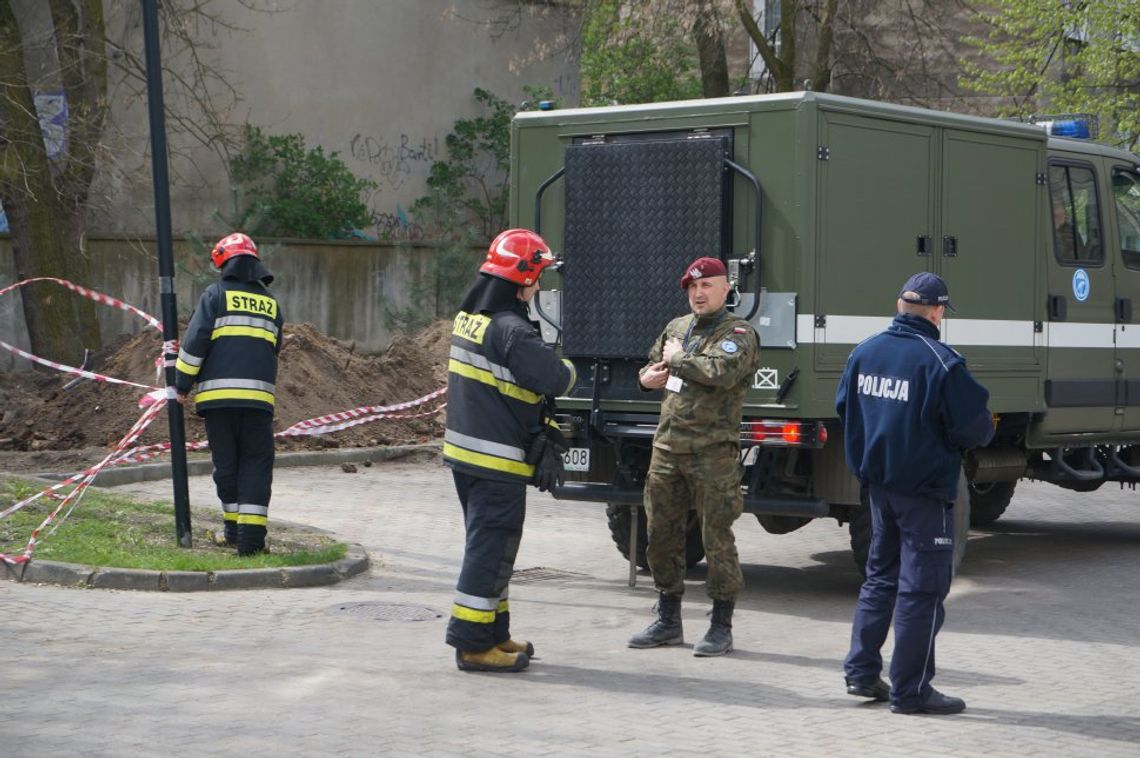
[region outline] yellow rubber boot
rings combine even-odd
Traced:
[[[509,653],[525,653],[530,658],[534,658],[534,648],[532,643],[528,641],[518,641],[511,639],[495,645],[499,650]]]
[[[525,652],[505,652],[497,647],[493,647],[483,651],[474,652],[456,651],[456,664],[459,669],[465,671],[500,672],[518,672],[526,669],[529,664],[529,658]]]

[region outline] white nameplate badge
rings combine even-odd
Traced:
[[[684,383],[680,377],[676,376],[670,376],[667,381],[665,387],[669,390],[675,392],[679,392],[682,390]]]

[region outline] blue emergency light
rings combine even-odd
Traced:
[[[1076,119],[1051,121],[1045,124],[1049,134],[1053,136],[1080,139],[1091,139],[1091,132],[1087,121]]]

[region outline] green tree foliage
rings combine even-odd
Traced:
[[[1021,115],[1049,111],[1096,113],[1101,118],[1102,138],[1134,150],[1140,141],[1140,0],[986,0],[982,16],[989,26],[988,34],[967,40],[998,65],[968,65],[963,84],[977,91],[1010,98],[1009,115]]]
[[[473,96],[481,112],[476,117],[457,119],[445,140],[447,157],[432,164],[427,181],[429,192],[412,205],[412,213],[438,246],[423,284],[413,288],[412,298],[418,305],[404,309],[386,309],[386,322],[396,330],[409,330],[421,327],[432,317],[419,303],[436,302],[436,315],[451,314],[471,280],[478,257],[473,251],[485,245],[507,225],[509,202],[510,123],[517,110],[510,102],[482,88],[475,88]],[[524,86],[527,107],[542,100],[555,100],[548,87]]]
[[[326,155],[321,147],[307,149],[303,135],[265,135],[260,128],[247,124],[243,128],[243,150],[231,159],[229,164],[232,181],[239,194],[239,213],[233,225],[257,236],[294,237],[313,239],[345,238],[353,231],[372,223],[368,208],[361,198],[362,194],[378,187],[374,182],[356,177],[334,151]]]
[[[450,242],[472,243],[489,240],[503,228],[507,220],[510,140],[510,122],[516,111],[512,104],[485,89],[475,88],[473,96],[482,113],[474,117],[457,119],[445,140],[448,158],[432,163],[427,181],[429,193],[412,204],[412,211],[426,228],[438,239]],[[533,88],[527,88],[528,94],[533,95]]]
[[[654,12],[643,4],[617,0],[597,0],[587,5],[581,36],[581,85],[580,98],[583,105],[605,105],[613,103],[639,103],[698,98],[702,93],[696,46],[690,37],[684,18],[668,12]]]

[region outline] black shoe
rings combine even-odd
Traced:
[[[965,710],[966,705],[963,699],[944,695],[936,690],[931,689],[930,693],[923,701],[911,704],[892,703],[890,707],[891,713],[902,714],[915,714],[922,713],[940,715],[948,715],[960,713]]]
[[[868,685],[847,681],[846,690],[848,695],[864,698],[868,698],[880,702],[885,702],[889,701],[890,686],[881,678],[872,684]]]

